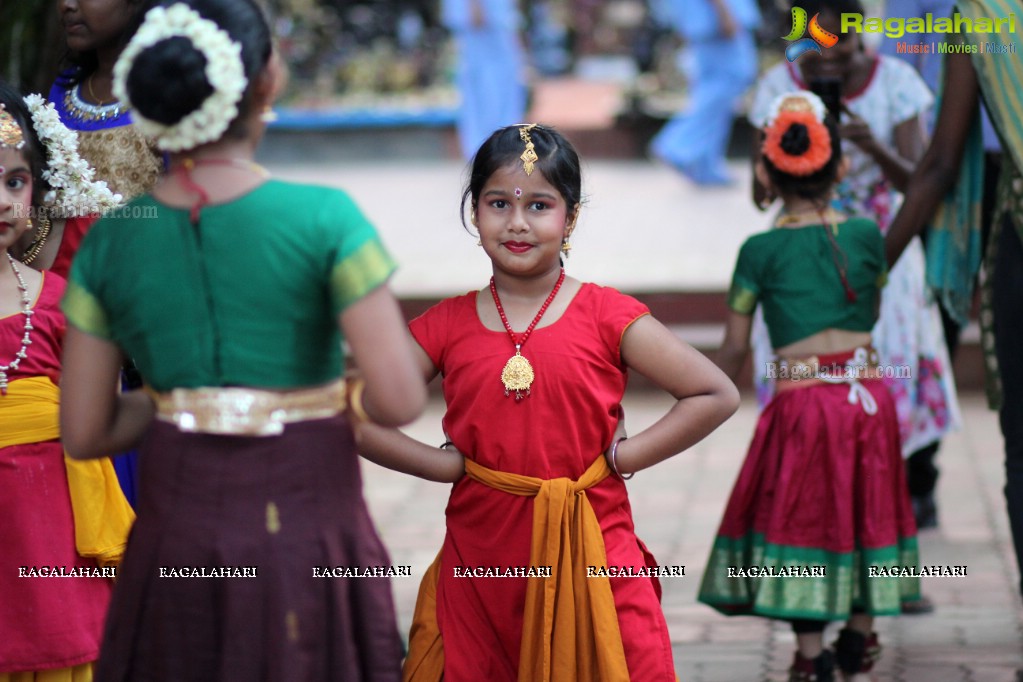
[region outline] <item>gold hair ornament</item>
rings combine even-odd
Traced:
[[[520,139],[525,143],[525,149],[519,158],[523,161],[523,169],[527,175],[531,175],[534,168],[534,164],[538,159],[533,143],[529,134],[529,131],[536,127],[537,123],[532,123],[519,128]]]
[[[0,102],[0,147],[11,148],[18,150],[22,149],[24,145],[24,138],[22,129],[14,118],[6,109],[5,105]]]

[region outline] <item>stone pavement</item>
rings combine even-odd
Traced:
[[[967,578],[924,578],[923,590],[938,606],[933,614],[879,619],[878,627],[885,650],[876,675],[881,682],[1011,682],[1023,664],[1021,610],[1001,489],[1003,482],[1001,441],[995,415],[987,410],[980,395],[963,397],[965,428],[947,437],[938,459],[942,472],[938,498],[941,527],[920,534],[922,564],[967,565]],[[795,642],[788,627],[755,617],[726,618],[696,601],[696,593],[722,510],[753,432],[757,408],[747,399],[737,414],[701,444],[631,479],[629,486],[637,531],[662,565],[685,565],[685,577],[662,579],[664,610],[668,621],[679,679],[685,682],[734,682],[760,680],[785,681]],[[450,487],[397,474],[364,461],[365,491],[375,520],[395,565],[411,565],[413,577],[393,580],[401,631],[407,633],[420,579],[440,548],[444,531],[444,508]],[[625,403],[629,431],[636,432],[661,416],[670,407],[670,397],[648,391],[628,393]],[[414,437],[433,444],[443,442],[440,426],[443,402],[435,397],[425,415],[407,430]],[[837,624],[827,634],[828,642],[835,638]]]
[[[1010,682],[1023,663],[1023,615],[1001,491],[1003,451],[996,418],[976,394],[962,397],[964,429],[947,437],[938,458],[943,473],[939,484],[940,528],[921,534],[921,557],[924,564],[967,565],[967,578],[925,578],[924,591],[938,604],[935,614],[881,619],[878,625],[886,651],[877,673],[883,682]],[[617,287],[628,293],[725,291],[739,246],[748,234],[765,228],[769,218],[755,210],[748,198],[749,169],[743,162],[731,164],[740,183],[727,189],[697,189],[663,166],[647,161],[584,161],[584,193],[588,197],[567,268],[575,277]],[[752,617],[726,618],[695,601],[701,573],[728,494],[750,440],[756,418],[755,407],[748,399],[733,419],[694,449],[637,476],[629,484],[637,529],[662,565],[686,565],[686,577],[663,579],[664,599],[680,680],[696,682],[784,680],[795,642],[788,628]],[[348,190],[376,225],[401,266],[391,285],[401,298],[436,298],[482,287],[489,278],[489,263],[457,220],[464,164],[448,160],[362,161],[339,158],[328,163],[270,164],[276,177],[340,186]],[[394,588],[402,630],[407,632],[420,578],[441,545],[447,487],[396,474],[365,463],[365,490],[379,528],[396,565],[412,565],[413,577],[395,579]],[[664,413],[668,396],[635,389],[626,400],[629,430],[635,432]],[[414,436],[439,445],[441,406],[435,397],[428,413],[409,429]]]

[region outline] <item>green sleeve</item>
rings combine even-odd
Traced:
[[[97,268],[95,264],[102,260],[98,253],[100,246],[98,236],[104,221],[100,221],[87,234],[74,258],[68,277],[67,287],[60,306],[68,323],[89,334],[108,340],[113,339],[107,312],[98,295],[100,284],[97,273],[105,272],[102,268]]]
[[[387,281],[396,268],[396,264],[383,245],[375,229],[347,194],[333,191],[331,200],[324,202],[324,210],[320,215],[321,226],[325,231],[326,244],[332,244],[329,281],[331,300],[336,315]]]
[[[728,305],[735,312],[746,315],[750,315],[754,312],[761,292],[758,280],[759,268],[758,259],[750,240],[747,240],[741,247],[733,276],[728,298]]]

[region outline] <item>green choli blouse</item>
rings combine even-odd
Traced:
[[[868,219],[854,218],[832,227],[810,225],[798,228],[777,228],[749,237],[741,247],[729,295],[729,308],[741,314],[752,314],[759,302],[763,307],[763,312],[773,348],[780,348],[829,328],[869,333],[876,323],[880,290],[887,278],[883,238],[877,224]],[[848,302],[834,258],[845,268],[850,287],[856,292],[856,302]],[[825,230],[831,230],[842,254],[836,254]]]
[[[210,386],[296,387],[322,384],[340,376],[343,368],[338,313],[386,281],[396,267],[370,224],[347,194],[334,189],[270,180],[234,201],[203,207],[198,227],[190,223],[188,209],[169,208],[146,194],[102,218],[89,232],[73,262],[62,307],[70,324],[85,332],[115,343],[136,362],[146,382],[156,390]]]

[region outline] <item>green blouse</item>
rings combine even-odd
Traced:
[[[136,362],[147,383],[159,392],[184,387],[233,385],[278,388],[318,385],[341,376],[343,366],[337,314],[386,281],[396,267],[370,224],[347,194],[334,189],[271,180],[231,202],[204,207],[198,227],[189,222],[189,210],[164,206],[147,193],[101,219],[89,232],[73,262],[62,307],[70,324],[85,332],[114,342]]]
[[[835,226],[834,238],[842,253],[834,252],[824,225],[810,225],[798,228],[777,228],[749,237],[741,248],[729,295],[729,307],[740,314],[752,314],[758,303],[763,304],[763,312],[773,348],[783,347],[828,328],[870,333],[876,321],[880,294],[887,277],[883,238],[877,224],[866,218],[853,218]],[[850,287],[856,292],[856,302],[848,302],[835,259],[845,268]]]

